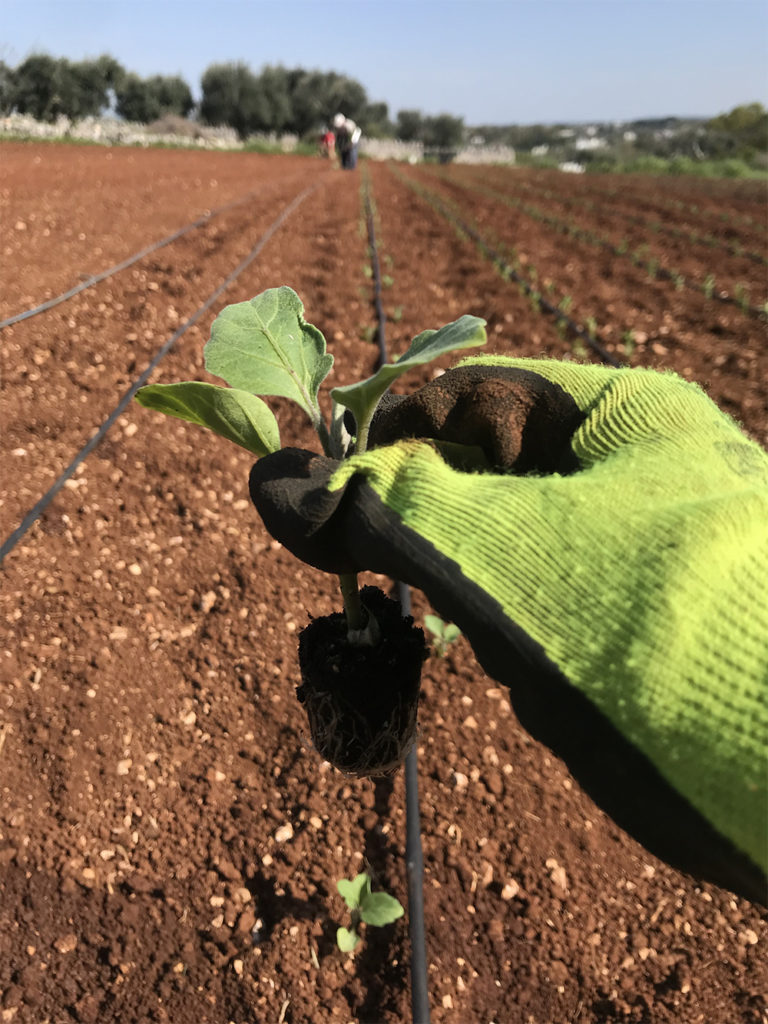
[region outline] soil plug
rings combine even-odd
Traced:
[[[341,771],[351,775],[373,777],[394,774],[416,739],[418,701],[422,665],[427,653],[423,631],[414,626],[412,617],[403,617],[399,603],[387,597],[377,588],[365,587],[360,595],[363,608],[378,624],[380,635],[375,645],[354,644],[348,640],[345,616],[340,613],[312,620],[299,637],[299,659],[302,681],[296,695],[307,711],[313,742],[321,755]]]

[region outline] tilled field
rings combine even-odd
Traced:
[[[296,636],[309,617],[340,607],[333,581],[299,563],[266,535],[247,497],[248,453],[130,404],[4,558],[0,610],[4,636],[0,701],[0,1021],[80,1023],[398,1022],[409,1019],[408,919],[366,934],[361,953],[349,958],[335,948],[335,928],[348,922],[335,882],[368,866],[378,885],[405,900],[403,779],[360,783],[337,774],[313,752],[294,689],[297,679]],[[531,287],[585,326],[618,361],[672,368],[698,382],[762,444],[768,437],[764,266],[748,255],[766,255],[762,193],[750,184],[571,178],[494,169],[366,167],[353,174],[332,171],[319,159],[3,144],[1,153],[3,284],[0,318],[11,318],[198,219],[198,227],[61,305],[3,329],[1,544],[74,460],[158,351],[259,244],[254,260],[173,345],[151,380],[205,379],[201,354],[213,318],[223,306],[283,283],[296,289],[335,357],[334,384],[372,372],[374,319],[361,186],[367,179],[375,206],[390,347],[396,354],[418,332],[469,312],[487,318],[491,352],[590,358],[591,348],[532,301]],[[555,757],[521,731],[503,691],[479,669],[465,640],[425,664],[419,752],[430,995],[434,1022],[629,1022],[759,1024],[768,1015],[765,913],[726,892],[698,883],[655,860],[595,808]],[[529,292],[503,274],[440,210],[451,210],[516,267]],[[286,406],[278,410],[284,442],[314,446],[302,419]],[[618,253],[536,217],[512,199],[601,235]],[[720,245],[693,241],[690,232],[714,236]],[[429,608],[414,594],[417,622]]]

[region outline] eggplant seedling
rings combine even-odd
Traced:
[[[433,614],[425,614],[424,619],[425,628],[432,634],[432,641],[435,652],[438,657],[445,657],[449,646],[461,636],[461,631],[455,624],[446,622],[438,616]]]
[[[337,890],[344,900],[351,913],[351,928],[339,927],[336,934],[338,948],[343,952],[352,953],[360,940],[359,929],[361,922],[369,926],[380,927],[394,922],[404,914],[404,909],[397,899],[385,892],[372,893],[370,876],[366,873],[360,873],[353,880],[342,879],[337,882]]]
[[[485,320],[467,314],[437,330],[426,330],[416,336],[405,353],[361,382],[330,389],[332,408],[328,423],[320,409],[319,392],[334,363],[321,331],[305,321],[303,303],[293,289],[285,286],[267,290],[251,300],[227,306],[215,320],[204,352],[206,370],[228,383],[228,388],[198,380],[142,387],[135,396],[141,405],[205,427],[262,458],[281,449],[278,421],[262,396],[290,398],[303,409],[315,431],[324,455],[337,460],[366,451],[372,419],[383,395],[402,374],[452,351],[486,344]],[[399,615],[399,606],[371,586],[360,592],[357,577],[353,574],[339,576],[345,614],[313,619],[300,636],[299,653],[303,682],[296,695],[306,708],[315,745],[325,758],[350,775],[379,775],[394,772],[413,741],[421,666],[424,659],[424,634]],[[359,679],[379,680],[383,681],[375,701]],[[354,435],[348,431],[351,413]]]

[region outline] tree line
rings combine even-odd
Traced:
[[[244,62],[210,64],[201,77],[201,99],[197,105],[188,84],[179,76],[155,75],[143,78],[125,69],[110,55],[77,62],[40,53],[30,55],[13,69],[0,60],[0,113],[22,112],[44,122],[53,122],[63,115],[71,120],[111,113],[132,122],[151,123],[169,114],[185,118],[193,117],[203,124],[232,127],[241,139],[260,133],[291,133],[303,137],[314,136],[339,110],[356,121],[368,136],[423,142],[427,148],[455,148],[463,142],[464,119],[447,114],[426,117],[418,110],[402,110],[391,120],[387,103],[370,101],[361,83],[339,72],[265,65],[257,74]]]

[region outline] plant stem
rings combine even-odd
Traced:
[[[332,450],[332,444],[329,432],[325,422],[319,414],[317,419],[313,421],[313,425],[318,435],[325,455],[331,457],[335,457],[335,454]]]
[[[364,627],[363,612],[359,594],[358,578],[355,573],[340,574],[339,579],[347,623],[348,633],[361,631]]]
[[[370,418],[369,420],[360,426],[354,452],[356,455],[364,453],[367,449],[370,426]]]

